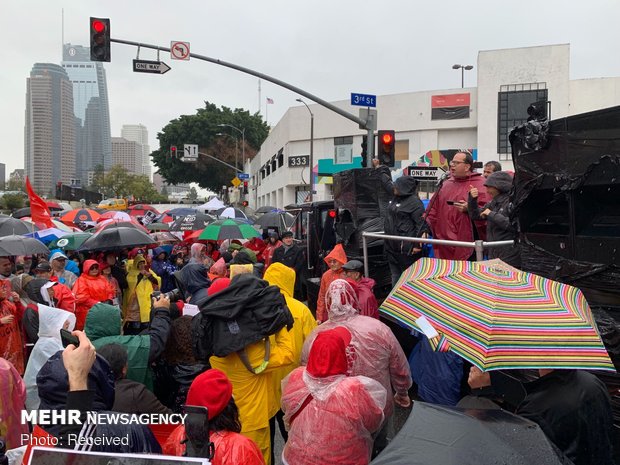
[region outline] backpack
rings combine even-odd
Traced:
[[[192,318],[191,330],[193,350],[197,359],[207,361],[212,354],[221,358],[237,351],[245,367],[254,373],[261,371],[267,366],[270,351],[269,336],[275,334],[284,327],[292,328],[294,320],[278,287],[270,285],[265,281],[251,274],[243,274],[234,277],[229,287],[223,290],[196,302],[201,311]],[[244,347],[265,339],[265,359],[259,370],[250,368]]]

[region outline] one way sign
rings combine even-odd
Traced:
[[[158,61],[140,60],[133,59],[133,71],[136,72],[146,73],[163,74],[171,69],[166,63]]]

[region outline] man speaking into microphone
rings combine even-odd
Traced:
[[[465,149],[456,153],[449,165],[449,175],[431,201],[426,220],[435,239],[471,242],[478,239],[484,240],[486,236],[486,228],[484,220],[472,222],[469,216],[467,202],[469,192],[473,186],[478,189],[478,205],[482,208],[490,199],[487,194],[484,184],[484,177],[479,173],[473,173],[474,162],[471,153]],[[475,259],[475,251],[469,248],[440,245],[435,244],[433,246],[435,258],[464,260]]]

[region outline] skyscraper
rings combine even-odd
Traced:
[[[112,167],[112,148],[108,97],[106,76],[102,62],[90,62],[90,52],[88,47],[66,44],[63,47],[63,60],[62,65],[67,73],[73,85],[73,104],[76,123],[77,142],[76,147],[76,174],[82,181],[82,185],[87,185],[89,174],[93,172],[98,165],[102,165],[106,171]]]
[[[62,67],[48,63],[36,63],[27,79],[24,144],[25,150],[25,171],[35,190],[42,194],[50,194],[55,192],[55,186],[57,182],[69,183],[75,175],[75,118],[73,112],[73,88],[68,76]]]
[[[141,146],[142,150],[141,174],[145,175],[151,180],[150,150],[150,147],[148,143],[148,132],[146,127],[140,123],[136,125],[123,125],[121,131],[121,137],[127,140],[136,142]]]
[[[128,140],[123,137],[112,137],[112,146],[113,150],[112,155],[112,161],[113,165],[122,165],[130,174],[137,175],[141,175],[143,167],[143,149],[141,145],[134,141]]]

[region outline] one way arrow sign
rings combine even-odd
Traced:
[[[171,69],[166,63],[157,61],[141,60],[133,59],[133,71],[136,72],[146,73],[163,74]]]

